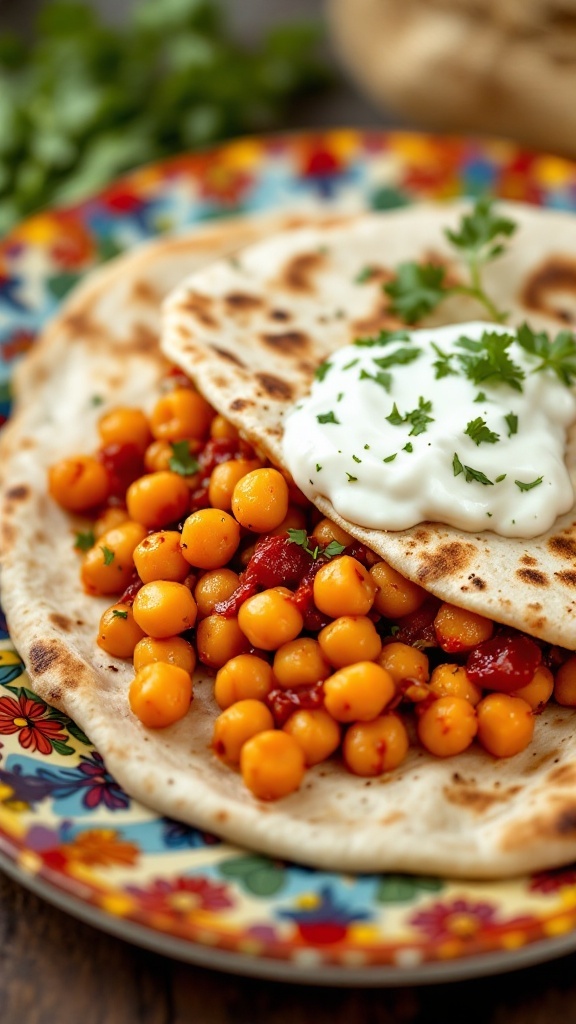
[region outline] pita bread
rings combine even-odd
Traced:
[[[2,440],[2,596],[13,638],[29,669],[32,686],[40,696],[70,714],[89,735],[120,784],[136,798],[155,809],[250,848],[327,869],[367,871],[396,870],[462,876],[499,877],[568,862],[576,856],[576,721],[571,710],[552,706],[538,719],[534,743],[522,754],[508,761],[496,761],[476,749],[449,761],[436,760],[414,747],[398,771],[374,780],[350,776],[336,760],[310,770],[300,791],[275,804],[261,803],[247,792],[239,776],[222,765],[209,750],[215,708],[209,672],[196,674],[194,707],[185,719],[165,730],[147,730],[131,715],[126,697],[132,666],[105,655],[95,643],[98,620],[107,600],[85,596],[78,583],[79,560],[72,547],[75,524],[46,495],[46,467],[65,452],[91,450],[96,442],[96,418],[109,406],[124,402],[150,408],[163,366],[157,350],[160,295],[208,256],[228,251],[265,230],[264,226],[242,223],[203,230],[178,242],[160,242],[107,266],[75,293],[18,374],[18,412]],[[273,309],[289,309],[310,281],[311,264],[304,262],[290,275],[291,291],[278,283]],[[218,392],[218,376],[234,362],[210,348],[214,370],[204,378],[227,409],[236,379],[223,378],[224,392]],[[393,223],[402,231],[416,231],[415,245],[428,244],[432,233],[416,229],[423,211],[415,211],[415,218]],[[249,326],[255,313],[235,300],[235,319]],[[198,307],[186,310],[186,331],[199,328]],[[241,383],[247,398],[255,393],[254,379],[246,376]],[[277,372],[274,352],[262,372]],[[179,348],[180,361],[190,362],[190,352]],[[91,402],[96,393],[105,401],[96,409]],[[248,421],[249,433],[254,433],[253,416]],[[245,287],[230,294],[248,294]]]
[[[573,99],[576,88],[576,4],[571,0],[383,0],[330,0],[326,9],[336,47],[347,69],[368,95],[386,110],[399,113],[416,125],[438,131],[483,132],[512,138],[532,147],[575,157],[576,111]]]

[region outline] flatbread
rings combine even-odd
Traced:
[[[72,549],[75,524],[46,495],[46,467],[66,452],[91,450],[96,443],[96,418],[108,407],[122,402],[151,408],[163,366],[157,350],[160,296],[203,259],[229,250],[266,228],[248,222],[204,230],[179,242],[160,242],[105,267],[75,293],[18,374],[19,410],[2,439],[0,458],[3,480],[1,509],[2,597],[12,636],[29,669],[32,687],[40,696],[69,714],[89,734],[115,778],[131,795],[155,809],[250,848],[327,869],[367,871],[400,870],[456,876],[499,877],[568,862],[576,856],[576,720],[571,710],[552,706],[538,719],[534,744],[511,761],[496,761],[477,749],[443,762],[414,747],[399,771],[373,780],[350,776],[336,760],[310,770],[300,791],[274,804],[263,803],[250,796],[238,775],[221,764],[209,750],[215,707],[210,673],[201,670],[195,678],[195,697],[190,714],[174,726],[159,731],[146,730],[130,712],[127,697],[132,665],[110,658],[95,645],[98,619],[108,601],[84,595],[78,581],[79,558]],[[96,394],[104,401],[95,408],[91,401]],[[227,406],[229,394],[225,391],[218,402]],[[255,387],[245,380],[246,398]],[[416,226],[418,218],[398,224]]]
[[[313,228],[266,240],[244,252],[237,264],[215,263],[179,287],[167,302],[163,346],[167,355],[193,377],[207,398],[274,462],[282,464],[282,421],[296,400],[308,391],[316,366],[336,349],[382,328],[402,326],[390,313],[382,286],[401,260],[441,259],[456,281],[463,269],[454,262],[442,230],[456,225],[465,206],[458,203],[361,216],[345,227]],[[574,509],[557,520],[552,529],[531,541],[503,538],[488,531],[475,535],[437,524],[424,524],[396,533],[360,528],[338,516],[327,499],[318,499],[320,509],[403,573],[441,598],[570,649],[576,649],[576,513]],[[484,285],[498,307],[509,311],[511,325],[528,319],[534,327],[555,333],[576,318],[576,218],[514,204],[499,207],[519,224],[507,254],[486,268]],[[445,302],[425,324],[478,319],[478,303],[459,297]],[[568,457],[572,481],[576,488],[576,436],[573,431]],[[367,266],[374,272],[370,280],[358,284],[358,272]]]

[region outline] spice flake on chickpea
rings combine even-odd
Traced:
[[[156,808],[250,848],[333,869],[423,871],[448,875],[499,876],[570,861],[576,854],[576,838],[567,828],[576,773],[576,656],[529,629],[522,630],[478,609],[469,596],[483,593],[472,571],[459,601],[448,599],[430,573],[408,579],[366,536],[325,515],[306,500],[240,415],[227,414],[232,385],[223,388],[219,403],[178,369],[168,370],[153,346],[135,345],[145,322],[158,331],[158,312],[133,299],[177,282],[191,253],[182,242],[182,259],[167,241],[111,269],[77,296],[38,348],[49,375],[58,343],[61,368],[83,356],[82,383],[64,372],[61,415],[41,423],[24,409],[10,434],[10,487],[3,500],[3,577],[11,626],[41,696],[72,713],[100,749],[108,768],[128,791]],[[69,331],[88,310],[108,325],[94,346],[95,324],[84,341]],[[445,563],[457,562],[465,541],[439,528]],[[273,308],[291,308],[283,274],[279,279]],[[16,527],[35,524],[23,548]],[[289,256],[284,271],[303,246],[296,238]],[[367,311],[375,296],[370,290],[361,296]],[[533,620],[547,617],[543,598]],[[34,430],[42,446],[29,444]],[[90,402],[96,392],[103,408]]]

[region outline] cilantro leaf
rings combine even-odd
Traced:
[[[453,462],[453,470],[454,476],[458,476],[464,472],[466,482],[478,482],[484,485],[488,485],[493,486],[493,482],[481,471],[473,468],[462,463],[457,454],[458,453],[454,453]]]
[[[362,369],[359,375],[359,379],[369,379],[380,385],[389,393],[392,381],[392,375],[384,371],[379,371],[375,374],[369,374],[366,370]]]
[[[325,547],[322,553],[325,557],[331,558],[341,554],[345,549],[346,545],[340,543],[335,540],[333,540]]]
[[[496,383],[504,383],[518,391],[523,391],[521,382],[525,377],[524,370],[511,359],[507,351],[510,345],[516,339],[512,334],[484,331],[479,341],[462,336],[455,344],[465,351],[459,354],[460,363],[467,377],[476,385],[483,383],[489,380]]]
[[[103,553],[103,557],[104,565],[109,566],[115,558],[115,552],[111,549],[106,546],[100,546]]]
[[[289,537],[290,542],[297,544],[316,561],[322,555],[331,558],[342,553],[345,549],[345,545],[341,544],[335,540],[331,541],[323,550],[317,543],[313,549],[309,544],[309,538],[306,529],[289,528],[287,532]]]
[[[467,262],[474,260],[484,263],[499,256],[504,250],[502,241],[498,242],[499,238],[509,238],[516,230],[515,222],[495,212],[493,201],[486,197],[481,197],[476,202],[471,212],[462,217],[457,230],[445,229],[444,234],[451,244],[462,253]]]
[[[395,365],[406,365],[412,362],[421,355],[421,349],[414,347],[402,347],[396,349],[387,356],[383,357],[374,358],[374,362],[380,369],[386,369]]]
[[[518,342],[524,350],[535,356],[539,357],[541,361],[533,372],[537,372],[547,368],[551,369],[565,385],[570,386],[576,377],[576,335],[569,330],[561,330],[552,342],[545,331],[535,332],[525,323],[518,329],[517,336]]]
[[[95,545],[95,535],[92,529],[85,531],[76,531],[75,538],[74,549],[83,552],[90,550]]]
[[[518,416],[511,412],[505,415],[504,418],[509,430],[508,437],[510,437],[518,432]]]
[[[384,418],[392,425],[399,426],[405,422],[405,418],[400,413],[397,407],[396,403],[394,403],[391,413]]]
[[[406,262],[399,265],[395,279],[384,284],[384,290],[391,300],[390,307],[391,311],[409,324],[413,324],[422,319],[438,306],[447,293],[445,282],[445,268],[436,264],[418,264],[414,262]]]
[[[436,379],[441,379],[449,375],[456,375],[457,373],[453,366],[451,361],[454,357],[455,353],[445,353],[435,342],[431,342],[431,346],[439,357],[432,364],[436,371],[435,376]]]
[[[418,401],[418,407],[402,416],[394,402],[392,412],[385,419],[392,425],[399,426],[405,424],[409,424],[413,427],[408,436],[416,436],[426,431],[428,422],[434,422],[434,417],[427,415],[432,409],[432,401],[425,401],[421,395]]]
[[[517,486],[521,492],[529,491],[530,490],[541,484],[543,480],[543,476],[541,476],[530,482],[523,482],[519,480],[514,481]]]
[[[500,435],[488,428],[485,420],[478,416],[476,419],[469,421],[465,430],[464,434],[468,435],[477,446],[481,443],[489,443],[493,444],[499,442]]]
[[[333,411],[329,411],[329,412],[317,415],[317,421],[322,424],[331,423],[336,424],[340,424],[340,422],[335,415]]]
[[[199,470],[200,465],[197,459],[190,453],[188,441],[184,440],[183,441],[171,442],[172,454],[169,461],[169,467],[171,471],[183,476],[187,476],[195,474]]]
[[[332,365],[329,361],[325,361],[319,365],[314,372],[314,376],[316,380],[321,381],[325,378],[327,374],[332,367]]]

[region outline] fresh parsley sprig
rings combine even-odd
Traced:
[[[576,378],[576,335],[570,331],[562,329],[552,341],[546,331],[535,332],[525,323],[518,328],[517,335],[518,342],[525,351],[541,359],[533,372],[537,372],[546,369],[551,369],[565,385],[570,386]]]
[[[471,212],[463,215],[457,230],[447,229],[443,233],[467,267],[469,279],[465,284],[452,285],[447,283],[446,269],[439,264],[406,262],[399,265],[395,278],[382,287],[391,300],[391,311],[409,324],[414,324],[430,313],[449,295],[461,294],[466,295],[478,301],[494,321],[502,323],[508,318],[506,312],[499,310],[485,290],[482,283],[482,270],[485,265],[500,256],[505,250],[505,241],[516,231],[516,223],[494,211],[493,203],[487,196],[477,200]]]
[[[402,415],[398,409],[395,402],[391,412],[385,419],[392,425],[397,426],[408,424],[412,426],[409,436],[416,436],[427,431],[427,423],[434,421],[434,417],[428,415],[432,410],[432,402],[421,397],[420,395],[417,408]]]
[[[525,371],[511,359],[508,350],[515,338],[513,334],[485,331],[479,340],[473,339],[463,336],[454,344],[464,352],[458,354],[459,361],[468,379],[477,385],[490,381],[497,383],[504,383],[518,391],[523,391],[521,382],[525,377]]]
[[[480,417],[478,417],[473,420],[469,421],[465,430],[464,434],[468,435],[474,443],[478,446],[482,443],[488,443],[492,444],[497,443],[500,439],[500,435],[488,428],[485,420]]]
[[[322,556],[329,559],[342,553],[345,549],[345,545],[333,540],[324,548],[317,544],[312,548],[309,544],[309,538],[306,529],[288,528],[289,541],[299,546],[315,560]]]

